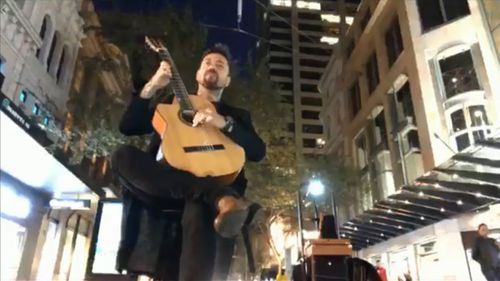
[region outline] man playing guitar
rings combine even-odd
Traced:
[[[120,131],[126,136],[149,134],[153,133],[147,153],[131,145],[122,145],[113,153],[111,164],[114,174],[122,186],[129,190],[141,200],[161,208],[168,208],[172,200],[181,200],[202,202],[213,211],[215,231],[222,237],[230,238],[236,236],[244,225],[250,223],[249,211],[251,204],[242,198],[247,182],[242,169],[231,184],[222,185],[212,177],[198,177],[186,171],[175,169],[165,161],[160,146],[163,137],[154,130],[152,123],[155,108],[150,106],[150,99],[161,89],[165,87],[171,82],[172,76],[171,64],[162,60],[158,69],[139,94],[134,93],[120,123]],[[264,158],[266,150],[265,144],[254,130],[248,111],[230,106],[221,101],[223,91],[231,82],[229,52],[223,45],[218,45],[204,52],[196,77],[198,85],[196,95],[211,102],[215,109],[197,109],[192,119],[192,127],[209,126],[216,128],[244,150],[245,159],[251,161],[259,161]],[[194,277],[196,270],[182,268],[183,260],[188,261],[197,253],[186,253],[184,247],[189,238],[184,230],[183,235],[183,253],[181,259],[180,280],[208,280],[207,276],[201,279]]]

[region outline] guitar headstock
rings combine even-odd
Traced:
[[[157,53],[161,56],[163,56],[167,55],[167,49],[165,46],[159,39],[151,38],[147,36],[145,36],[145,41],[146,47],[152,50]]]

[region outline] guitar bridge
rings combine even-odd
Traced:
[[[220,150],[224,150],[225,148],[223,144],[215,144],[217,145],[213,145],[195,146],[183,147],[184,152],[186,153],[205,152],[210,152]]]

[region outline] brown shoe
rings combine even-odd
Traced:
[[[218,200],[216,205],[217,205],[218,214],[214,221],[214,228],[222,237],[229,238],[236,236],[241,230],[244,224],[247,219],[249,212],[249,203],[242,199],[237,198],[233,196],[224,196]]]

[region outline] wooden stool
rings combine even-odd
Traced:
[[[308,280],[315,281],[346,281],[348,277],[346,259],[352,256],[352,247],[349,240],[343,239],[314,239],[306,242],[305,248],[305,252]]]

